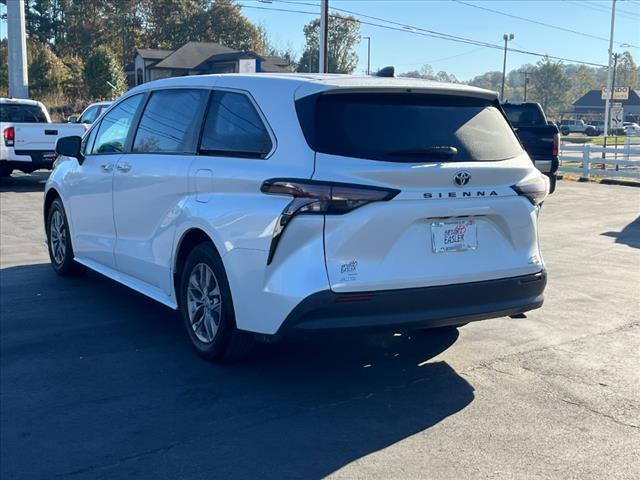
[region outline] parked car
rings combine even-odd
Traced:
[[[9,176],[15,168],[29,174],[38,169],[50,169],[56,156],[55,151],[57,138],[73,135],[82,135],[87,128],[81,125],[70,125],[66,123],[52,123],[48,111],[42,103],[33,100],[0,98],[0,122],[3,138],[0,144],[0,176]]]
[[[530,102],[522,103],[504,103],[502,106],[525,150],[534,163],[536,167],[550,179],[550,193],[554,192],[556,184],[556,175],[559,164],[558,158],[559,148],[559,132],[556,125],[547,121],[544,111],[538,103]]]
[[[90,124],[94,122],[113,102],[109,101],[103,101],[90,104],[80,115],[71,115],[68,119],[68,123],[75,123]]]
[[[640,127],[637,123],[631,122],[624,122],[623,124],[624,134],[628,136],[636,136],[640,135]]]
[[[574,120],[564,119],[560,121],[560,126],[559,128],[562,135],[568,135],[571,133],[582,133],[589,136],[596,136],[597,134],[596,126],[585,123],[583,120]]]
[[[388,328],[397,331],[462,324],[477,320],[518,314],[542,306],[546,275],[538,243],[538,211],[549,190],[549,180],[535,168],[508,123],[494,92],[457,84],[445,84],[414,79],[291,74],[287,75],[217,75],[178,77],[146,83],[129,91],[96,122],[82,140],[78,135],[58,140],[59,163],[47,182],[44,199],[44,219],[51,264],[59,275],[81,274],[87,266],[180,312],[191,342],[199,354],[210,360],[227,360],[244,354],[255,337],[276,339],[292,332],[314,332],[347,328]]]

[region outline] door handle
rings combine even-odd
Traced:
[[[126,173],[130,171],[131,167],[131,165],[127,163],[120,163],[115,167],[121,172]]]
[[[101,168],[105,173],[109,173],[112,172],[113,168],[113,164],[103,164],[102,163]]]

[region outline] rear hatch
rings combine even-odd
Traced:
[[[383,187],[395,193],[384,201],[371,202],[345,213],[325,216],[325,260],[331,288],[338,292],[361,292],[470,282],[528,274],[541,270],[537,243],[536,208],[511,187],[527,177],[537,174],[495,101],[487,98],[418,92],[331,91],[298,99],[298,114],[308,142],[317,153],[314,181]]]

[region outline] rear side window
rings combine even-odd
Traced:
[[[546,125],[546,119],[537,105],[529,104],[516,105],[510,104],[504,104],[503,108],[510,122],[515,126]]]
[[[99,114],[99,107],[97,106],[93,106],[86,110],[82,115],[79,123],[92,123],[95,121]]]
[[[173,89],[153,92],[146,106],[137,130],[133,147],[133,152],[195,153],[200,121],[209,91],[196,89]]]
[[[4,104],[0,104],[0,122],[23,123],[48,123],[45,114],[39,106],[31,105],[15,105],[3,103]]]
[[[511,158],[522,153],[520,144],[502,113],[491,101],[469,97],[412,93],[337,93],[305,98],[297,101],[297,110],[305,136],[310,146],[316,151],[329,154],[367,159],[398,162],[495,161]]]
[[[261,118],[254,105],[247,95],[241,93],[222,91],[216,91],[212,96],[203,131],[200,150],[201,154],[222,155],[255,158],[264,158],[272,150],[272,142],[267,130]]]
[[[122,101],[109,112],[104,117],[97,128],[97,135],[92,150],[91,154],[118,153],[123,152],[132,121],[135,115],[143,95],[139,94],[130,97]]]

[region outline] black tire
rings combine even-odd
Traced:
[[[564,136],[566,136],[570,134],[570,131],[568,130],[561,130],[561,134]]]
[[[58,197],[51,204],[47,213],[46,229],[48,250],[51,264],[55,272],[62,276],[78,276],[86,273],[86,267],[75,262],[67,219],[62,202]],[[62,234],[62,246],[57,248],[55,240],[57,234],[51,230],[54,229],[59,232],[57,236],[59,238]],[[62,224],[58,224],[61,220]]]
[[[238,330],[236,326],[234,308],[230,290],[223,264],[217,251],[211,243],[206,242],[196,245],[188,255],[180,274],[179,303],[181,316],[188,335],[194,348],[199,355],[208,361],[224,363],[229,363],[241,360],[249,354],[253,344],[253,338],[249,333]],[[205,316],[196,314],[201,310],[193,307],[194,324],[199,324],[200,328],[193,326],[189,311],[191,305],[196,305],[192,300],[190,304],[189,287],[191,278],[197,278],[203,264],[207,266],[213,274],[210,285],[205,291],[210,293],[202,297],[217,297],[220,304],[219,311],[214,311],[216,304],[215,300],[208,303],[209,313],[214,323],[216,330],[208,341],[203,341],[202,337],[210,336],[209,329],[204,328],[205,324]],[[217,286],[218,294],[212,292]],[[201,305],[202,310],[206,307]]]
[[[551,175],[550,177],[549,175],[550,185],[549,194],[554,193],[555,189],[556,189],[557,177],[556,175]]]

